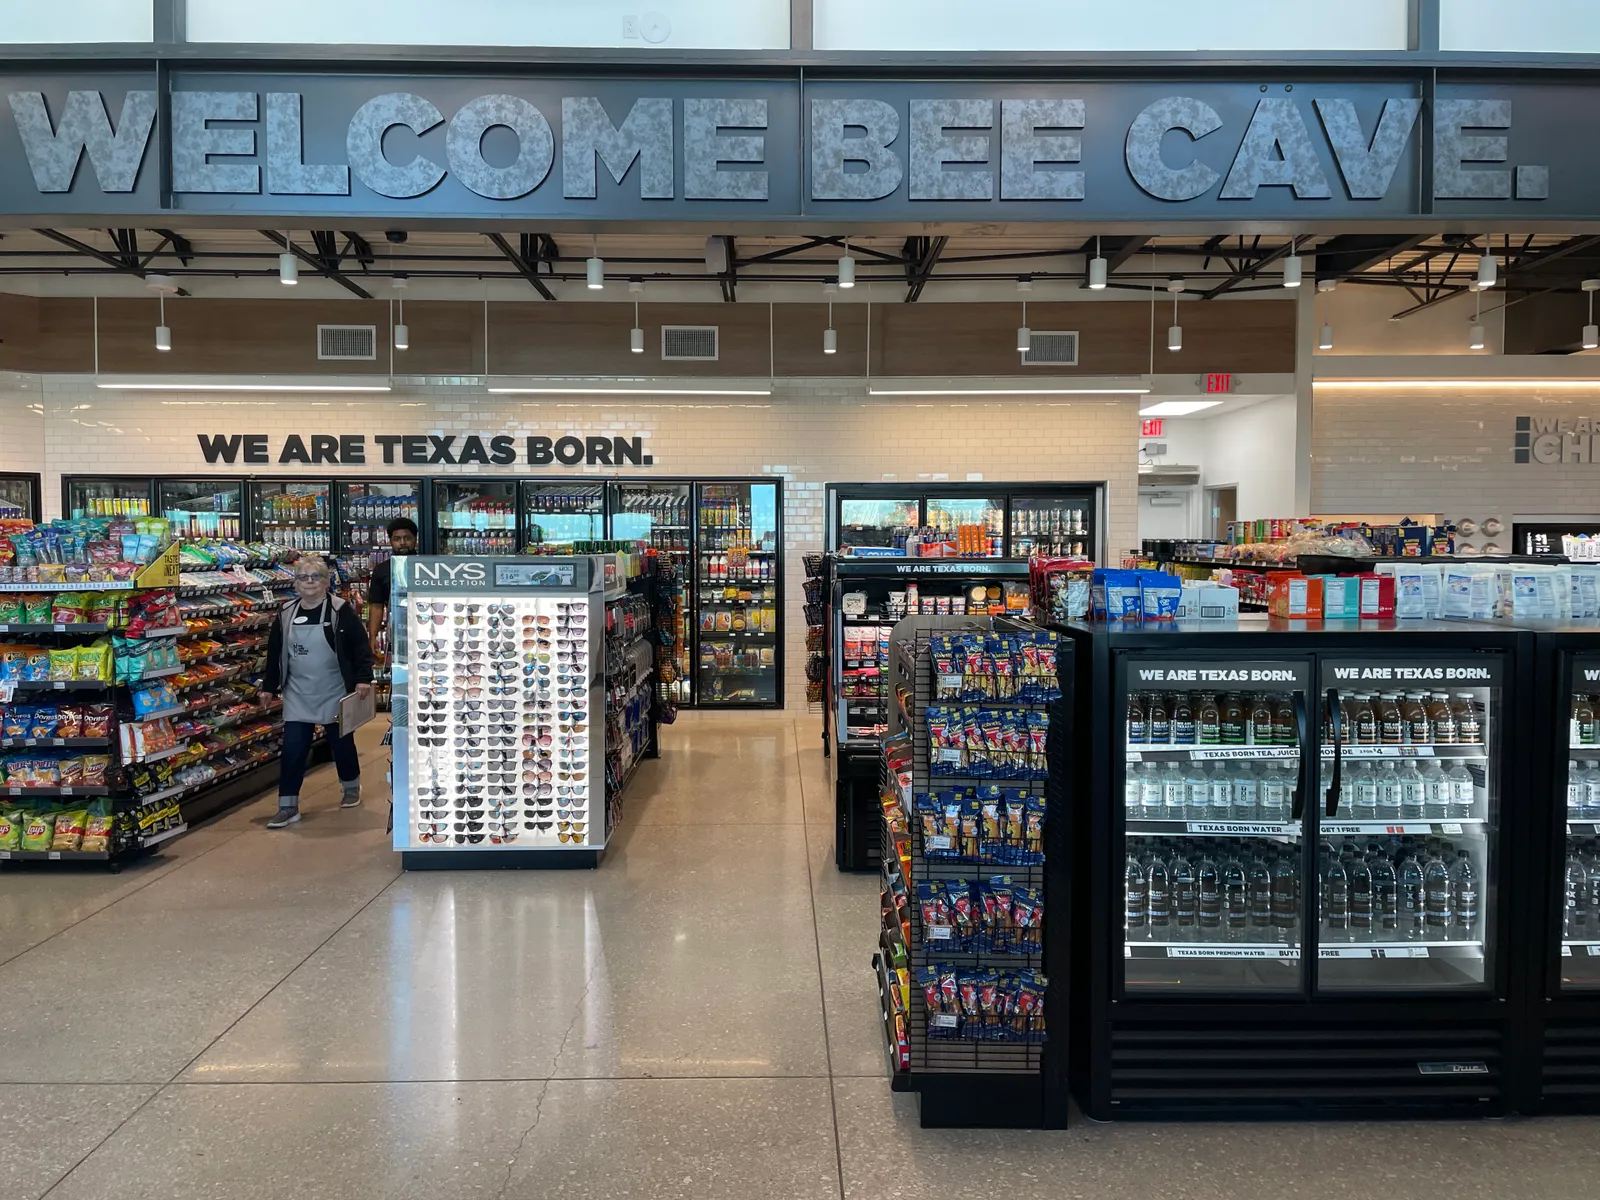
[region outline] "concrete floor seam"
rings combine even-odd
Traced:
[[[64,1172],[43,1192],[35,1200],[45,1200],[76,1171],[122,1130],[131,1121],[162,1093],[164,1087],[156,1086],[149,1095],[120,1121],[86,1153]]]

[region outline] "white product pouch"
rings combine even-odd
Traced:
[[[1493,617],[1495,594],[1495,571],[1490,567],[1467,565],[1453,565],[1445,568],[1443,574],[1443,615],[1448,618],[1469,619],[1484,619]]]
[[[1395,617],[1406,619],[1419,619],[1427,616],[1427,611],[1422,574],[1419,569],[1410,564],[1378,564],[1378,571],[1394,575],[1395,581]]]

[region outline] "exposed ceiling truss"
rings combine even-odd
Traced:
[[[1190,294],[1206,298],[1280,290],[1281,262],[1293,249],[1315,259],[1315,281],[1402,289],[1397,319],[1473,290],[1479,254],[1492,249],[1506,290],[1526,293],[1579,292],[1582,279],[1600,276],[1600,236],[1359,233],[1287,239],[1279,235],[1103,236],[1052,245],[1048,236],[981,235],[725,237],[726,264],[708,274],[703,235],[605,235],[596,240],[610,279],[717,285],[722,301],[736,302],[741,285],[828,283],[846,246],[858,262],[857,281],[913,303],[946,285],[1032,280],[1082,286],[1095,253],[1107,259],[1110,287],[1145,291],[1181,274]],[[0,244],[0,291],[9,276],[171,276],[181,290],[205,279],[268,279],[277,275],[277,256],[287,247],[311,274],[366,300],[374,287],[391,279],[522,280],[546,301],[558,299],[557,286],[583,280],[585,254],[564,253],[550,234],[313,230],[290,237],[273,230],[59,229],[11,230]]]

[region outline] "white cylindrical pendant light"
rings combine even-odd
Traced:
[[[1485,252],[1478,260],[1477,281],[1480,289],[1492,288],[1497,284],[1497,266],[1496,261],[1492,253]]]
[[[1481,350],[1485,348],[1486,343],[1484,327],[1480,324],[1475,324],[1470,327],[1469,338],[1469,348],[1473,350]]]
[[[1296,253],[1292,253],[1284,259],[1282,284],[1287,288],[1297,288],[1301,286],[1303,275],[1303,259]]]
[[[1095,256],[1088,263],[1088,286],[1090,290],[1104,290],[1107,285],[1107,262],[1100,254],[1100,240],[1097,236]]]
[[[165,324],[164,311],[164,301],[165,291],[158,293],[159,313],[159,323],[155,331],[155,346],[158,351],[166,352],[171,350],[172,344],[171,329]]]
[[[1026,312],[1026,300],[1022,307],[1022,323],[1018,328],[1016,334],[1016,348],[1019,353],[1027,353],[1031,348],[1031,331],[1028,326]]]
[[[409,349],[409,327],[405,322],[403,306],[403,295],[399,299],[398,319],[394,328],[394,348],[398,351],[403,351]],[[402,281],[396,281],[397,287]]]
[[[844,254],[839,258],[837,266],[837,281],[840,288],[848,289],[855,287],[855,261],[849,253],[848,240],[844,244]]]
[[[634,302],[635,310],[635,316],[633,327],[630,332],[630,352],[641,355],[644,351],[644,332],[639,320],[639,303],[636,298]]]
[[[828,356],[837,353],[837,334],[832,321],[832,303],[831,299],[828,303],[828,325],[824,332],[823,343],[823,353]]]
[[[285,232],[284,239],[284,250],[278,257],[280,283],[287,286],[293,286],[298,284],[298,260],[292,251],[292,246],[289,234]]]
[[[1321,328],[1318,344],[1319,350],[1330,350],[1334,347],[1333,336],[1333,331],[1330,323],[1324,323]]]
[[[601,290],[604,286],[604,260],[597,256],[589,258],[586,262],[586,279],[587,287],[591,290]]]
[[[1169,351],[1178,351],[1182,349],[1182,329],[1180,325],[1174,324],[1168,329],[1168,347]]]
[[[1168,290],[1173,294],[1173,322],[1168,331],[1168,351],[1178,351],[1182,349],[1182,327],[1178,320],[1178,296],[1184,290],[1185,282],[1181,279],[1173,279],[1168,282]]]
[[[1591,323],[1584,326],[1582,337],[1582,349],[1589,350],[1600,348],[1600,325]]]

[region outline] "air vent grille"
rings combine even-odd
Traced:
[[[1033,331],[1030,337],[1030,348],[1020,356],[1024,365],[1077,366],[1079,335],[1077,331]]]
[[[662,327],[662,360],[691,361],[716,361],[719,356],[719,326],[678,326],[668,325]]]
[[[318,336],[318,359],[347,361],[356,360],[376,360],[376,327],[372,325],[319,325],[317,330]]]

